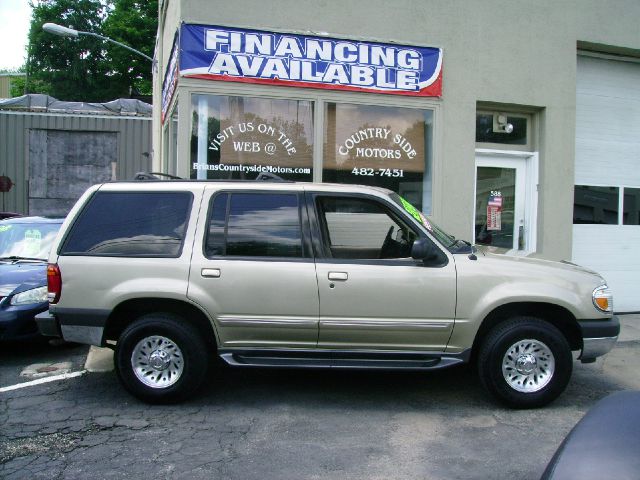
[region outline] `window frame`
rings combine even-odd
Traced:
[[[274,190],[268,191],[257,189],[222,189],[214,192],[209,199],[205,218],[204,233],[201,246],[201,252],[204,259],[211,260],[262,261],[297,262],[307,262],[314,259],[311,243],[311,236],[306,206],[303,192],[292,190]],[[300,235],[301,252],[301,256],[296,257],[280,256],[270,256],[230,255],[226,255],[228,225],[231,202],[233,194],[239,195],[244,194],[277,195],[295,195],[298,203],[298,215]],[[224,247],[225,255],[215,255],[211,256],[207,254],[207,245],[209,237],[210,220],[216,198],[224,194],[229,195],[225,216],[224,225]]]

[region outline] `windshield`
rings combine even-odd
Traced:
[[[61,225],[58,223],[8,223],[0,222],[0,259],[5,258],[22,258],[47,260],[54,240]]]
[[[431,233],[442,245],[453,253],[460,253],[461,243],[468,247],[468,243],[461,240],[457,240],[454,236],[447,233],[430,219],[429,219],[409,202],[396,193],[392,193],[390,196],[393,201],[400,206],[413,217]]]

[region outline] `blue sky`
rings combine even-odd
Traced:
[[[14,69],[22,66],[25,60],[27,37],[30,23],[31,11],[28,0],[0,0],[0,69]]]

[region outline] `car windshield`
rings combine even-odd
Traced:
[[[456,239],[454,236],[447,233],[430,219],[429,219],[409,202],[396,193],[392,193],[390,196],[392,200],[418,221],[422,225],[446,248],[453,253],[463,253],[460,248],[465,246],[464,250],[468,249],[470,245],[468,242]]]
[[[61,225],[60,223],[29,222],[21,223],[7,222],[0,222],[0,259],[9,260],[29,259],[40,260],[47,260],[54,240]]]

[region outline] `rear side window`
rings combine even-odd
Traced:
[[[81,255],[143,257],[177,257],[181,254],[190,209],[192,202],[192,194],[187,192],[97,192],[82,211],[73,226],[61,250],[61,255]]]
[[[208,231],[204,252],[207,257],[221,256],[278,257],[302,257],[302,237],[298,198],[297,194],[243,193],[224,193],[214,196],[209,212]]]

